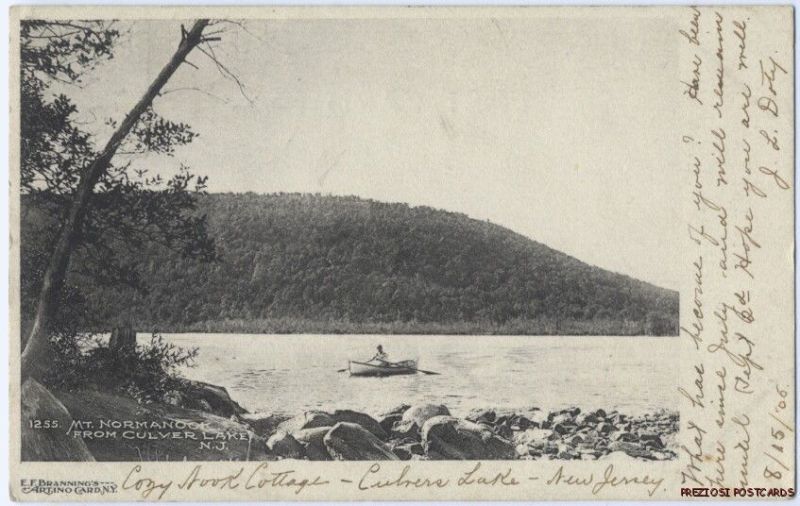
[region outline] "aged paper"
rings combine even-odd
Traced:
[[[795,495],[794,286],[794,52],[792,7],[700,7],[227,8],[17,7],[12,9],[11,292],[11,497],[20,501],[500,500],[573,499],[787,498]]]

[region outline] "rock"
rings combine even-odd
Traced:
[[[521,444],[528,444],[535,441],[544,441],[549,439],[553,433],[553,430],[544,429],[540,429],[532,428],[534,429],[529,429],[523,432],[520,432],[514,435],[514,442]]]
[[[607,417],[607,413],[602,409],[599,409],[593,413],[596,418],[600,419],[604,419]]]
[[[282,422],[278,425],[277,430],[292,434],[300,430],[321,427],[332,427],[337,423],[330,414],[320,411],[308,411]]]
[[[537,409],[529,413],[528,412],[528,417],[532,423],[537,425],[537,426],[541,427],[543,422],[547,421],[548,417],[548,414],[541,410]]]
[[[488,460],[492,459],[507,460],[515,458],[516,454],[514,446],[508,441],[498,436],[485,427],[468,421],[444,415],[429,418],[422,427],[421,436],[426,453],[430,458],[448,460]]]
[[[559,448],[558,453],[556,458],[564,460],[571,460],[580,459],[581,455],[574,449],[566,446]]]
[[[640,458],[648,459],[652,458],[649,451],[645,449],[642,445],[632,442],[615,441],[608,445],[608,449],[611,453],[621,451],[630,456]]]
[[[526,430],[535,424],[531,420],[524,416],[520,415],[515,415],[511,420],[511,429],[515,431]]]
[[[565,439],[566,443],[573,446],[574,447],[584,442],[585,438],[579,434],[575,434]]]
[[[285,432],[281,431],[275,434],[268,439],[266,445],[272,454],[280,457],[294,459],[299,459],[305,457],[305,449],[293,436]]]
[[[107,420],[161,423],[168,421],[176,423],[175,430],[186,430],[195,437],[158,439],[158,433],[174,429],[137,429],[137,431],[152,434],[149,439],[137,439],[133,445],[130,439],[119,438],[121,430],[117,432],[117,437],[83,439],[85,444],[97,461],[187,461],[236,461],[275,460],[268,451],[265,438],[253,433],[250,427],[244,423],[219,416],[211,413],[158,403],[140,404],[130,397],[110,392],[83,389],[70,392],[57,392],[57,396],[75,419],[90,422],[95,426]],[[199,440],[208,437],[207,441],[226,440],[226,446],[214,445],[210,448],[199,445]]]
[[[63,461],[68,462],[95,461],[94,457],[82,439],[67,436],[66,431],[71,425],[73,418],[63,404],[46,388],[35,380],[29,378],[23,383],[20,395],[21,405],[21,461]],[[59,422],[57,429],[33,429],[30,425],[31,420],[51,420]]]
[[[393,427],[393,431],[400,434],[408,434],[413,431],[418,431],[422,428],[426,421],[435,416],[450,415],[449,411],[444,405],[424,404],[420,404],[407,409],[403,414],[401,421]]]
[[[565,434],[572,433],[576,431],[577,427],[576,425],[565,423],[558,423],[553,426],[552,430],[556,433],[563,436]]]
[[[287,420],[287,416],[273,415],[269,415],[261,413],[246,413],[248,414],[239,415],[239,419],[246,424],[258,435],[266,437],[276,432],[279,425],[283,422]]]
[[[620,441],[629,442],[634,441],[638,438],[632,433],[623,431],[619,431],[612,433],[609,437],[611,441]]]
[[[424,449],[422,445],[418,442],[413,442],[409,443],[406,443],[394,446],[392,450],[399,457],[403,460],[410,460],[414,457],[424,455]]]
[[[184,402],[182,393],[177,390],[170,390],[164,394],[162,399],[164,403],[173,406],[182,406]]]
[[[387,434],[391,434],[393,430],[394,425],[400,422],[402,418],[402,414],[398,413],[393,413],[391,414],[387,414],[380,417],[379,423],[382,428]]]
[[[382,414],[379,418],[391,415],[398,415],[402,416],[404,412],[408,410],[411,406],[407,404],[401,404]]]
[[[323,440],[329,454],[336,460],[399,460],[399,457],[392,452],[387,445],[366,429],[354,423],[344,422],[339,422],[325,435]]]
[[[512,428],[507,425],[499,425],[495,427],[495,433],[499,436],[505,439],[511,439],[513,436],[513,432]],[[482,426],[486,427],[485,425],[481,424]]]
[[[211,413],[226,418],[245,414],[248,412],[232,399],[224,387],[193,380],[183,380],[182,401],[182,407],[190,409],[194,409]]]
[[[655,460],[662,461],[667,460],[671,460],[676,458],[676,454],[672,452],[668,451],[653,451],[650,456]]]
[[[401,460],[410,460],[412,455],[406,448],[402,447],[394,447],[393,449],[392,447],[392,452]]]
[[[303,445],[305,451],[305,455],[309,460],[318,461],[325,461],[332,460],[324,443],[324,437],[332,427],[317,427],[319,428],[304,429],[296,432],[292,435],[297,441]]]
[[[364,428],[380,439],[385,441],[388,437],[388,434],[382,427],[379,422],[372,417],[366,414],[350,410],[337,410],[331,415],[335,422],[341,422],[354,423]]]
[[[603,422],[598,425],[596,429],[597,433],[600,434],[607,435],[614,431],[614,427],[611,423]]]
[[[552,426],[555,426],[561,424],[572,424],[572,425],[576,424],[575,418],[568,413],[561,413],[553,416],[550,421]]]
[[[479,413],[473,417],[468,417],[469,420],[477,423],[481,423],[481,422],[490,424],[494,423],[497,419],[497,414],[493,410],[484,411]]]
[[[551,441],[544,442],[543,453],[546,454],[555,456],[559,451],[559,447],[556,443]]]
[[[664,448],[664,444],[660,436],[655,434],[639,434],[639,440],[642,441],[645,446],[649,448],[662,449]]]

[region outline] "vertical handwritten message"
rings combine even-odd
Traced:
[[[793,170],[794,166],[792,8],[688,7],[680,17],[680,28],[675,35],[680,44],[680,77],[675,86],[681,94],[682,135],[675,142],[682,155],[685,221],[685,283],[681,299],[682,374],[678,391],[682,418],[680,486],[750,490],[749,497],[767,495],[772,488],[794,488],[794,359]]]

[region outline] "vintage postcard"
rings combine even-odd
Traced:
[[[794,281],[794,13],[790,6],[618,7],[18,7],[11,9],[11,497],[19,501],[297,501],[776,498],[795,496]]]

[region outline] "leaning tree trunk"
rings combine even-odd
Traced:
[[[98,156],[83,172],[72,200],[67,220],[63,225],[45,273],[39,297],[35,319],[21,358],[21,369],[23,378],[28,377],[40,378],[47,363],[47,358],[50,354],[49,327],[54,315],[58,309],[58,297],[63,286],[70,259],[85,216],[91,195],[96,184],[107,169],[118,148],[142,115],[151,105],[154,99],[191,51],[202,42],[202,33],[210,20],[197,20],[189,32],[184,32],[180,45],[170,60],[161,71],[142,97],[125,118]]]

